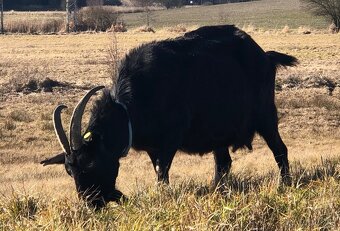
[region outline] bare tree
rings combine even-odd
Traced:
[[[332,20],[332,22],[335,26],[335,31],[339,33],[340,27],[340,0],[301,0],[305,5],[308,9],[316,15],[324,16],[325,17],[331,20]]]

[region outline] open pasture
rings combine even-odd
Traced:
[[[132,199],[121,207],[114,204],[96,214],[76,199],[74,183],[62,166],[42,167],[38,161],[60,150],[53,128],[51,114],[56,104],[63,103],[70,107],[63,113],[64,125],[68,124],[73,107],[88,88],[102,84],[110,86],[109,50],[115,37],[111,33],[64,35],[11,35],[0,37],[0,230],[84,230],[134,230],[148,229],[201,230],[210,229],[247,230],[251,229],[268,230],[315,230],[319,229],[336,230],[340,229],[340,81],[340,38],[339,34],[314,33],[307,35],[294,32],[252,32],[251,36],[266,50],[274,50],[296,56],[301,61],[297,67],[278,71],[276,98],[279,111],[281,134],[288,148],[294,182],[294,186],[290,188],[278,188],[279,173],[272,154],[262,139],[257,137],[254,142],[254,151],[250,153],[244,150],[232,153],[233,163],[230,185],[225,194],[209,192],[209,183],[213,175],[213,155],[199,157],[177,153],[170,171],[171,187],[156,187],[151,162],[145,153],[137,153],[131,150],[127,158],[122,159],[118,182],[118,188]],[[144,42],[174,37],[181,35],[164,29],[151,33],[126,32],[116,34],[118,54],[121,58],[128,50]],[[46,77],[64,84],[54,88],[52,93],[39,91],[39,85]],[[35,82],[37,89],[31,87]]]

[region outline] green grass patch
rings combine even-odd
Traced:
[[[257,1],[238,3],[226,4],[207,6],[203,6],[191,8],[184,8],[155,11],[150,14],[151,22],[151,26],[158,28],[163,27],[171,27],[180,24],[199,26],[205,25],[228,24],[234,24],[240,27],[251,25],[255,26],[255,28],[268,29],[283,29],[286,25],[293,29],[296,29],[302,26],[310,27],[318,29],[326,29],[330,23],[327,22],[321,17],[312,16],[311,14],[301,7],[298,0],[286,0],[288,1],[279,0],[273,1],[265,0]],[[128,27],[138,27],[146,24],[145,13],[128,14],[124,14],[122,17]]]

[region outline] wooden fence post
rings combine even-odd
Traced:
[[[2,21],[4,21],[3,6],[3,0],[0,0],[0,6],[1,10],[0,8],[1,14],[0,19],[1,17],[0,21],[1,19],[1,32],[3,35],[4,31],[4,22]]]
[[[78,27],[77,29],[78,24],[77,15],[78,9],[77,4],[77,0],[74,0],[74,12],[73,16],[74,26],[74,31],[77,31]]]
[[[66,32],[69,33],[70,29],[69,31],[70,27],[69,29],[70,24],[69,26],[70,22],[70,13],[69,4],[69,0],[66,0]]]

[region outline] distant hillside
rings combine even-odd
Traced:
[[[321,28],[325,29],[330,24],[320,17],[313,16],[306,11],[298,0],[260,0],[256,1],[206,6],[198,6],[175,9],[156,11],[151,13],[151,25],[155,27],[172,26],[180,24],[191,25],[205,25],[220,24],[224,23],[233,24],[240,26],[249,25],[266,29],[277,29],[282,28],[287,25],[291,28],[297,28],[300,26],[309,26],[315,28]],[[129,27],[134,27],[146,25],[146,17],[145,13],[122,14],[122,18]]]

